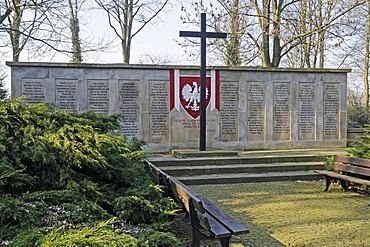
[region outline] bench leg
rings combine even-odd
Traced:
[[[340,180],[341,188],[342,186],[342,191],[348,191],[348,186],[346,181],[342,180]]]
[[[225,237],[227,238],[223,238],[219,239],[220,242],[222,247],[229,247],[230,239],[230,237]]]
[[[200,242],[202,238],[202,237],[197,231],[196,233],[193,229],[192,236],[192,238],[191,247],[200,247]]]
[[[331,183],[331,178],[327,176],[324,176],[325,180],[325,187],[323,191],[321,192],[325,192],[328,191],[329,187]]]

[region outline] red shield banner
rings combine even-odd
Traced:
[[[200,116],[200,76],[180,75],[179,70],[170,70],[170,110],[177,109],[179,112],[181,107],[191,118],[196,119]],[[206,108],[210,108],[211,111],[215,109],[219,110],[219,71],[211,71],[211,76],[206,76]]]
[[[179,96],[181,105],[184,110],[194,119],[197,119],[200,115],[200,77],[186,76],[180,76]],[[206,76],[206,109],[208,106],[210,101],[211,95],[211,78]]]

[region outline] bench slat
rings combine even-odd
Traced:
[[[344,175],[329,171],[325,170],[315,170],[313,171],[322,175],[331,177],[348,181],[354,182],[360,184],[362,184],[370,186],[370,180],[367,180],[353,177],[346,175]]]
[[[220,238],[229,237],[233,234],[221,224],[214,218],[210,215],[206,213],[205,214],[209,222],[210,227],[211,227],[210,231],[214,234],[216,238]]]
[[[213,204],[206,199],[200,196],[201,199],[203,203],[203,205],[205,209],[208,213],[213,215],[216,218],[226,227],[232,232],[236,235],[240,234],[249,233],[249,230],[244,226],[240,223],[236,221],[230,216]]]
[[[334,170],[338,170],[347,172],[351,173],[365,176],[369,176],[370,178],[370,169],[357,166],[348,165],[340,163],[334,163],[332,167]]]
[[[203,206],[202,201],[199,194],[195,192],[190,191],[187,186],[182,183],[176,179],[170,176],[169,178],[171,186],[176,193],[176,194],[182,202],[183,206],[185,207],[188,212],[190,212],[189,203],[190,199],[196,211],[198,220],[200,225],[205,229],[209,231],[213,234],[215,238],[220,238],[229,237],[233,234],[220,223],[211,215],[206,212]]]
[[[352,157],[348,156],[336,155],[335,154],[334,159],[336,162],[340,162],[354,165],[359,166],[367,167],[370,168],[370,160],[366,159]]]

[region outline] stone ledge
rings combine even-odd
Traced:
[[[234,157],[238,156],[238,152],[237,151],[221,150],[217,150],[201,151],[193,149],[187,149],[183,150],[179,149],[181,150],[171,150],[171,155],[181,158],[189,158],[196,157],[200,158],[205,157]]]

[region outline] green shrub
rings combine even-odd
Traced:
[[[42,240],[40,246],[43,247],[54,247],[65,246],[72,247],[76,246],[103,247],[115,247],[117,246],[134,247],[138,246],[138,243],[136,239],[130,236],[125,234],[121,234],[113,230],[108,226],[113,224],[115,220],[114,218],[107,221],[99,223],[91,227],[79,227],[76,229],[70,229],[66,230],[61,227],[52,231],[46,236]]]
[[[347,150],[347,151],[352,157],[365,158],[370,158],[370,134],[369,136],[370,130],[370,125],[365,125],[366,128],[365,131],[368,134],[365,136],[361,136],[359,140],[353,140],[351,143],[350,149],[349,147]]]
[[[149,229],[142,234],[139,239],[140,246],[159,247],[180,247],[181,243],[176,237],[173,233],[156,231],[152,229]]]
[[[366,112],[364,106],[360,104],[356,104],[354,105],[348,105],[347,110],[347,124],[349,128],[361,128],[365,127],[365,125],[370,123],[370,114]]]
[[[327,157],[323,157],[325,164],[324,163],[324,168],[329,171],[332,171],[332,167],[334,163],[334,156],[331,156]]]
[[[126,196],[121,196],[115,199],[113,204],[115,213],[120,219],[125,220],[134,224],[141,223],[154,223],[160,221],[168,220],[170,216],[176,215],[177,210],[177,206],[172,199],[163,196],[163,191],[160,186],[151,184],[146,189],[142,191],[138,191],[134,189],[129,190]]]
[[[65,189],[71,181],[79,182],[84,179],[97,182],[112,183],[122,187],[128,187],[143,184],[137,178],[147,179],[143,166],[138,165],[137,161],[143,157],[142,146],[144,142],[134,139],[130,144],[119,132],[121,115],[102,116],[92,112],[80,113],[72,113],[56,111],[48,104],[39,104],[29,105],[18,99],[13,99],[8,102],[0,101],[0,193],[22,193],[30,190],[55,189]]]
[[[177,206],[171,199],[163,197],[163,192],[159,186],[151,185],[151,180],[140,160],[144,157],[143,141],[134,138],[130,143],[120,134],[120,114],[108,116],[98,115],[90,111],[83,113],[70,113],[55,110],[49,103],[28,105],[20,99],[11,99],[7,101],[0,101],[0,243],[4,241],[9,242],[14,246],[34,246],[116,246],[139,246],[136,239],[120,233],[122,225],[117,223],[117,232],[108,227],[114,221],[98,222],[111,218],[116,214],[120,219],[136,223],[155,223],[151,231],[165,231],[169,216],[175,215]],[[164,233],[158,233],[156,238],[149,241],[155,243],[165,242],[171,238]],[[147,246],[144,241],[140,246]]]
[[[45,209],[45,204],[41,202],[33,203],[24,202],[21,198],[17,198],[9,195],[4,195],[0,197],[0,210],[1,214],[0,221],[0,240],[6,240],[15,236],[19,231],[28,230],[39,224],[39,220],[42,216],[43,212]]]
[[[45,230],[36,228],[37,229],[31,229],[23,231],[22,231],[16,235],[12,241],[9,246],[12,247],[22,247],[39,246],[41,239],[45,236],[46,232]]]

